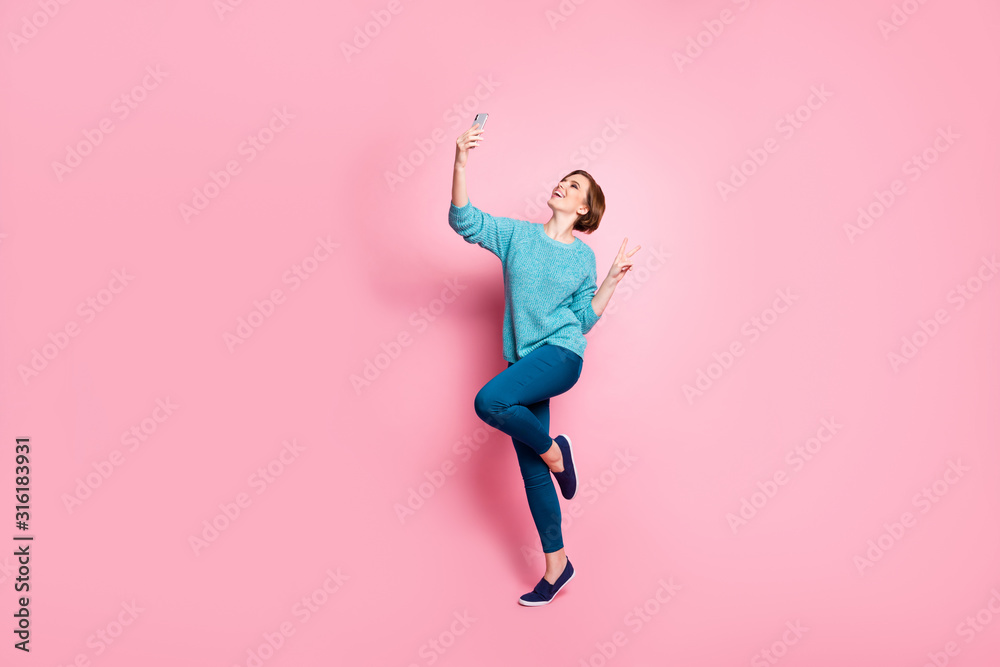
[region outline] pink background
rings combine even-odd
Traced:
[[[12,2],[3,3],[0,271],[2,449],[0,599],[3,664],[72,665],[706,665],[995,665],[1000,651],[1000,456],[997,451],[999,284],[990,263],[998,252],[999,7],[993,2],[548,2],[243,2],[220,15],[212,2]],[[549,209],[530,206],[571,169],[587,168],[607,193],[608,211],[590,243],[603,279],[623,238],[643,247],[589,341],[579,384],[552,402],[553,432],[572,436],[583,487],[563,506],[565,543],[579,575],[550,606],[530,609],[515,604],[544,570],[510,439],[478,420],[472,398],[501,369],[502,285],[499,260],[447,227],[453,143],[478,111],[490,112],[484,143],[469,156],[469,199],[490,213],[546,222]],[[14,535],[32,534],[30,655],[14,650]],[[31,438],[31,529],[14,528],[14,438]],[[866,229],[849,233],[861,206],[876,211],[891,202]],[[247,317],[258,325],[240,344],[226,344]],[[187,221],[182,213],[206,187],[211,198]]]

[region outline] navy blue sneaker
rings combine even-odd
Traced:
[[[575,467],[573,459],[570,439],[565,434],[559,434],[554,440],[561,450],[563,458],[564,471],[552,473],[558,483],[561,492],[564,498],[568,500],[573,498],[577,489],[577,479]]]
[[[549,604],[557,593],[574,577],[575,573],[574,568],[567,557],[566,567],[563,572],[554,584],[551,584],[543,577],[532,591],[521,596],[518,603],[525,606],[539,606]]]

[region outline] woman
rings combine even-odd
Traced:
[[[560,506],[550,474],[555,477],[566,500],[575,496],[577,480],[570,440],[565,434],[549,437],[549,398],[567,392],[580,378],[587,333],[603,313],[618,283],[632,266],[630,258],[641,246],[626,253],[627,236],[599,290],[596,286],[596,260],[592,249],[572,234],[573,229],[588,233],[597,229],[605,207],[603,191],[586,171],[576,170],[561,180],[548,201],[553,216],[544,224],[490,215],[471,205],[466,193],[465,170],[469,150],[481,144],[484,131],[476,124],[457,139],[449,225],[470,243],[475,243],[497,255],[502,261],[505,291],[503,351],[508,367],[487,383],[475,396],[475,411],[482,420],[512,437],[531,513],[541,540],[546,563],[545,574],[532,591],[521,596],[519,603],[526,606],[547,605],[575,574],[562,541]]]

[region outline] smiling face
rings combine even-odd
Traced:
[[[572,174],[563,179],[553,191],[552,195],[548,201],[548,206],[554,211],[560,211],[572,214],[582,215],[588,212],[587,200],[589,184],[586,178],[579,174]]]

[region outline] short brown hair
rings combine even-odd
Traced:
[[[584,176],[588,180],[589,185],[586,204],[589,212],[580,216],[572,229],[589,234],[598,228],[605,209],[605,198],[601,188],[590,174],[583,170],[575,170],[566,175],[564,179],[577,174]]]

